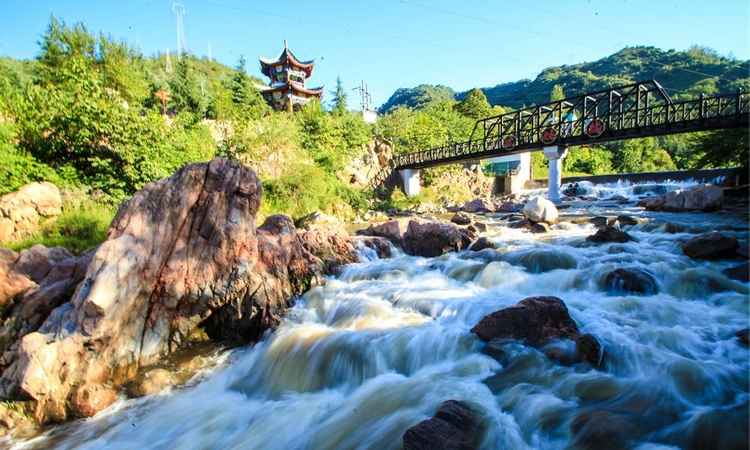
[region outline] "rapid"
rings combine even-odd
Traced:
[[[395,250],[391,259],[379,259],[366,249],[361,249],[361,262],[344,267],[340,274],[302,296],[279,327],[257,344],[220,354],[215,369],[197,375],[187,386],[142,399],[122,401],[96,417],[54,428],[36,439],[15,444],[15,448],[106,449],[400,449],[404,430],[433,415],[439,404],[448,399],[464,400],[480,410],[487,429],[482,442],[483,449],[532,449],[599,448],[600,433],[612,432],[623,437],[609,442],[606,448],[667,449],[747,448],[749,351],[738,343],[735,332],[748,327],[748,284],[731,280],[721,273],[737,261],[704,262],[690,259],[681,252],[679,240],[713,229],[735,236],[747,246],[748,234],[747,213],[651,213],[634,206],[638,196],[686,186],[681,182],[656,185],[615,184],[583,187],[592,198],[573,202],[561,212],[564,221],[542,235],[507,227],[507,214],[489,214],[479,219],[489,225],[484,235],[497,244],[498,249],[447,254],[436,258],[411,257]],[[552,295],[562,298],[582,332],[595,335],[605,350],[602,368],[594,368],[586,364],[564,365],[547,358],[542,350],[512,342],[486,345],[469,331],[484,316],[534,295]],[[621,214],[647,219],[627,228],[635,242],[592,245],[584,239],[595,232],[594,225],[573,218]],[[637,267],[649,272],[658,284],[654,295],[622,295],[609,292],[602,279],[613,269]],[[615,195],[629,201],[622,204],[611,200]]]

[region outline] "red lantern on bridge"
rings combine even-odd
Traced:
[[[541,140],[544,144],[548,145],[553,143],[557,138],[557,131],[553,128],[549,127],[545,129],[544,129],[541,134]]]
[[[600,118],[595,118],[589,122],[586,127],[585,131],[587,135],[592,138],[599,137],[605,130],[605,124]]]
[[[516,140],[515,136],[507,136],[503,138],[502,143],[502,147],[505,149],[510,149],[516,146]]]

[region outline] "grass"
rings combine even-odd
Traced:
[[[107,230],[116,212],[115,207],[90,201],[75,205],[64,205],[62,214],[56,218],[51,219],[43,223],[39,231],[23,239],[3,243],[3,245],[13,250],[18,251],[40,244],[50,247],[55,246],[65,247],[73,253],[78,254],[98,245],[105,240]]]

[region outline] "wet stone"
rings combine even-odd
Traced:
[[[471,450],[479,448],[483,432],[483,426],[480,414],[463,401],[450,400],[441,404],[434,416],[411,427],[403,434],[403,450]]]
[[[609,272],[604,279],[604,286],[607,292],[614,294],[622,294],[655,295],[658,291],[658,285],[653,276],[644,270],[635,268],[622,268]]]
[[[610,242],[623,243],[634,240],[629,234],[614,227],[607,226],[599,229],[594,235],[592,235],[586,238],[587,241],[597,243],[606,243]]]

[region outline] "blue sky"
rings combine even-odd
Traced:
[[[572,64],[601,58],[629,45],[652,45],[666,49],[683,49],[698,43],[744,60],[750,58],[750,2],[746,0],[543,0],[525,1],[369,0],[335,1],[180,0],[186,10],[184,25],[188,50],[202,56],[210,52],[215,59],[234,66],[240,54],[247,56],[249,72],[260,75],[256,56],[276,57],[286,39],[299,58],[315,58],[318,62],[311,83],[332,89],[339,74],[348,90],[364,80],[368,83],[375,106],[384,102],[396,88],[426,83],[447,85],[459,90],[535,77],[540,70],[553,65]],[[0,0],[0,55],[32,59],[38,52],[37,42],[52,13],[70,23],[82,20],[91,31],[103,31],[133,44],[147,54],[176,48],[176,29],[171,0],[24,0]],[[358,106],[351,90],[350,107]]]

